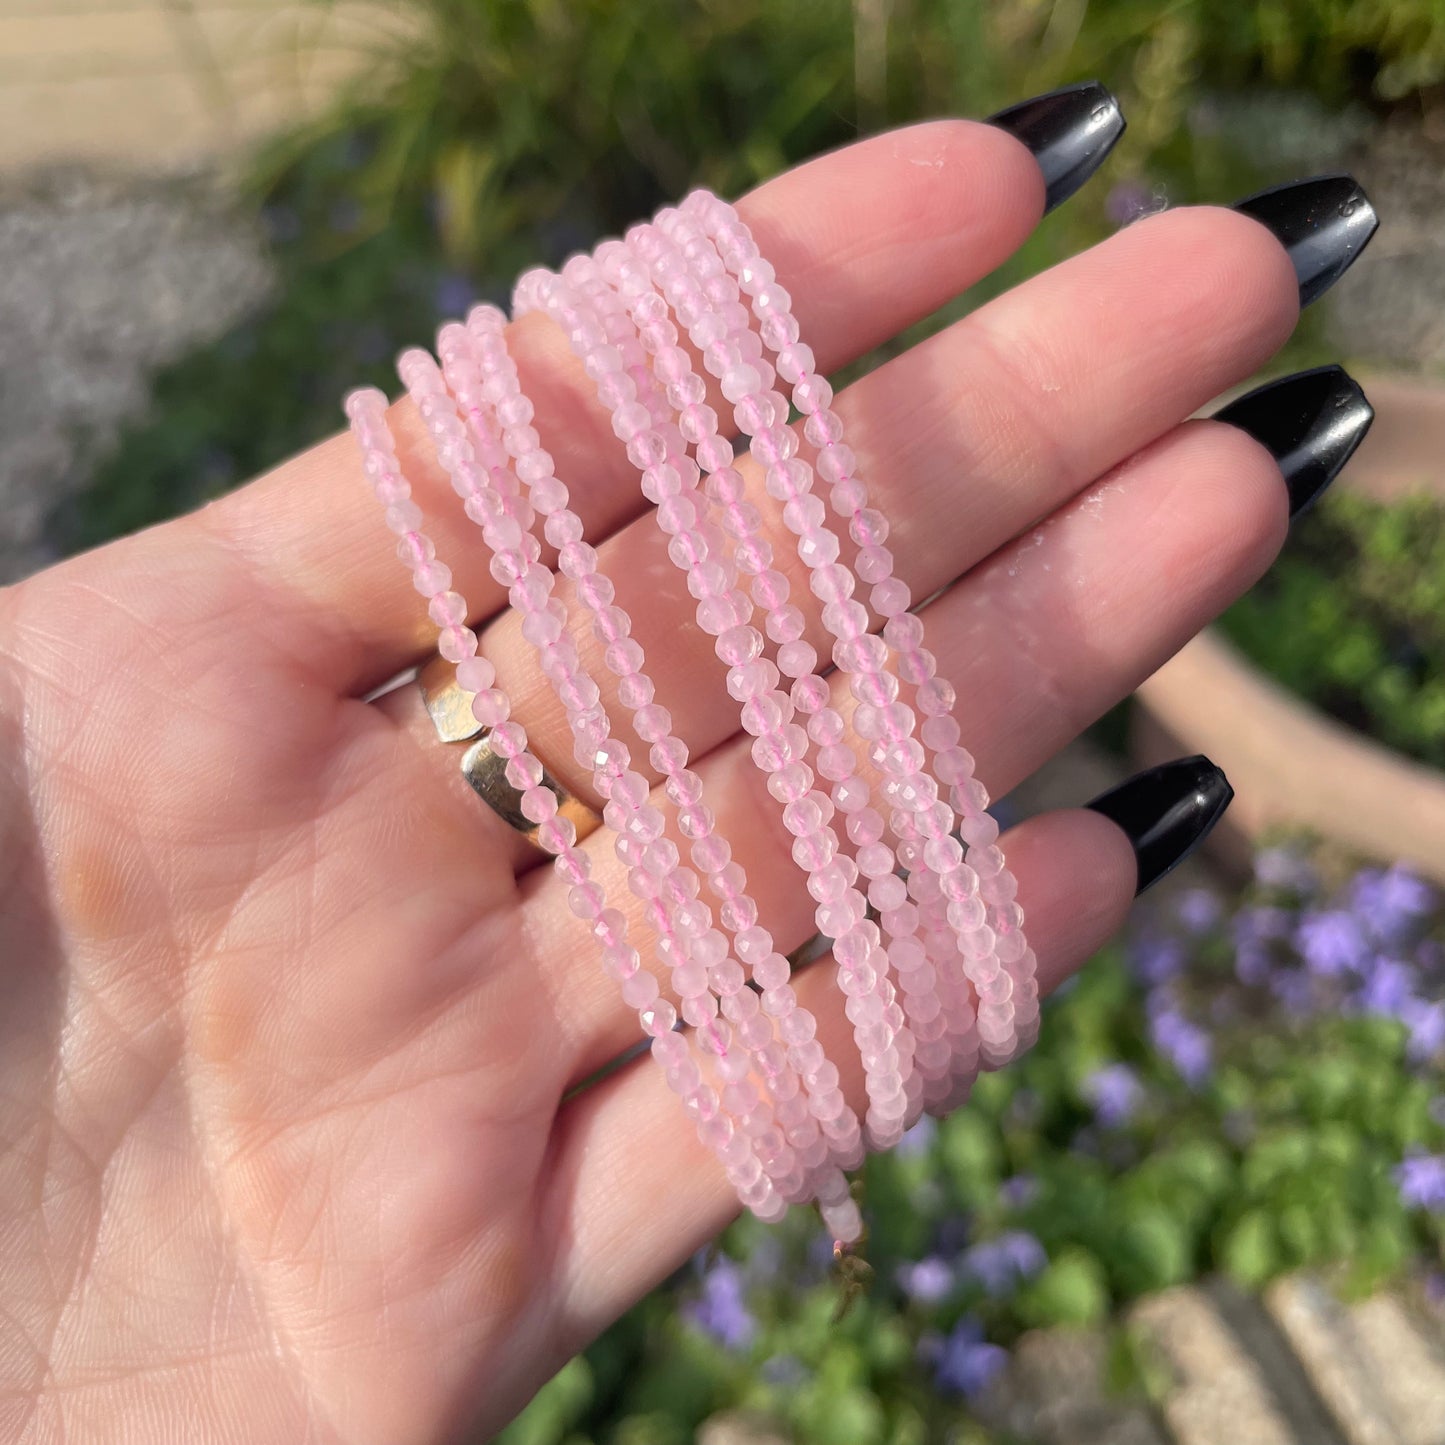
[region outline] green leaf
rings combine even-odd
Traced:
[[[1265,1211],[1255,1210],[1246,1214],[1226,1233],[1219,1250],[1220,1264],[1245,1287],[1257,1287],[1272,1277],[1279,1267],[1279,1257],[1272,1220]]]
[[[1168,1210],[1156,1205],[1130,1205],[1122,1212],[1119,1223],[1120,1248],[1118,1271],[1121,1286],[1131,1294],[1162,1289],[1191,1277],[1194,1260],[1191,1240],[1185,1228]]]
[[[497,1445],[561,1445],[578,1422],[592,1399],[593,1385],[591,1369],[584,1357],[576,1356],[541,1389],[521,1415],[497,1437]]]
[[[940,1127],[940,1153],[945,1168],[960,1198],[967,1202],[993,1194],[999,1182],[1002,1151],[997,1131],[976,1113],[966,1108],[953,1113]]]
[[[878,1401],[872,1393],[863,1389],[848,1389],[822,1396],[810,1420],[811,1429],[809,1439],[817,1441],[819,1445],[871,1445],[879,1439],[883,1429],[882,1411]]]
[[[1109,1308],[1110,1296],[1105,1271],[1095,1256],[1081,1249],[1069,1249],[1060,1254],[1038,1278],[1030,1283],[1020,1295],[1018,1303],[1021,1316],[1029,1323],[1039,1325],[1090,1325],[1104,1318]]]

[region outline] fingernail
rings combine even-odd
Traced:
[[[1374,410],[1357,382],[1341,367],[1332,365],[1293,374],[1250,391],[1215,413],[1214,419],[1236,426],[1264,445],[1275,457],[1285,478],[1292,520],[1316,500],[1337,477],[1368,432],[1374,420]]]
[[[1131,777],[1085,805],[1121,826],[1134,848],[1138,871],[1136,894],[1144,892],[1190,855],[1216,825],[1233,797],[1233,791],[1221,769],[1204,756],[1198,755],[1166,763]]]
[[[1116,98],[1100,83],[1091,81],[1073,85],[1015,104],[988,117],[987,122],[1011,133],[1031,150],[1042,172],[1046,183],[1046,211],[1052,211],[1079,190],[1103,162],[1127,127]]]
[[[1341,174],[1312,178],[1269,189],[1238,202],[1233,208],[1267,225],[1288,251],[1298,279],[1301,306],[1310,304],[1331,287],[1355,261],[1378,228],[1378,217],[1363,189],[1352,176]]]

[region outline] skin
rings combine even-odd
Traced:
[[[497,1430],[552,1372],[733,1217],[730,1187],[646,1059],[563,1103],[567,1090],[635,1039],[637,1027],[546,867],[468,792],[408,686],[368,704],[366,695],[429,651],[429,625],[343,435],[206,509],[0,590],[0,1419],[0,1438],[19,1441],[432,1442]],[[1238,430],[1185,417],[1268,360],[1295,324],[1295,282],[1285,253],[1262,226],[1229,211],[1204,207],[1151,217],[1006,295],[852,387],[838,402],[866,476],[895,525],[890,543],[917,597],[960,580],[927,608],[928,630],[984,781],[1002,794],[1136,685],[1262,573],[1285,536],[1286,493],[1270,455]],[[934,309],[1004,259],[1040,219],[1043,184],[1025,148],[990,127],[948,120],[864,141],[771,182],[741,203],[826,372]],[[602,415],[557,333],[530,319],[510,335],[545,438],[618,585],[677,726],[716,789],[720,818],[782,948],[808,937],[811,909],[691,608]],[[1127,840],[1099,815],[1071,810],[1034,819],[1005,838],[1047,987],[1058,984],[1122,923],[1136,880]],[[540,754],[579,793],[562,713],[541,684],[478,545],[404,404],[392,414],[415,491]],[[856,1056],[826,960],[797,981],[858,1104]],[[587,842],[610,897],[637,911],[602,833]]]

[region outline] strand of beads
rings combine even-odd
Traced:
[[[518,282],[517,310],[542,309],[563,327],[588,372],[611,381],[598,390],[613,413],[614,428],[648,478],[645,486],[660,497],[659,517],[679,548],[705,549],[706,541],[689,530],[697,515],[686,488],[696,473],[677,466],[667,447],[667,439],[653,424],[651,411],[639,400],[636,380],[607,365],[611,358],[607,331],[590,300],[561,277],[534,271]],[[790,1127],[801,1139],[813,1169],[805,1179],[809,1194],[818,1194],[828,1223],[838,1238],[855,1237],[862,1225],[843,1176],[817,1127],[832,1133],[847,1107],[834,1077],[827,1089],[814,1088],[807,1099],[800,1097],[797,1063],[779,1040],[790,1040],[808,1062],[824,1063],[811,1016],[801,1015],[787,978],[787,962],[779,956],[781,977],[764,970],[764,1007],[739,1027],[758,1040],[757,1063]],[[665,776],[665,789],[676,804],[684,836],[692,834],[694,856],[715,865],[731,854],[713,849],[715,820],[711,810],[701,806],[701,780],[686,770],[687,748],[671,734],[654,747],[653,762]],[[774,955],[770,937],[756,925],[757,907],[745,893],[746,877],[736,864],[726,864],[711,875],[715,891],[724,892],[736,919],[748,918],[757,933],[739,932]],[[748,993],[749,1014],[758,1006],[757,996],[741,989],[742,969],[728,956],[714,966],[728,971],[728,996],[740,1004]],[[675,781],[685,781],[685,790],[678,793]],[[707,595],[702,594],[700,612],[706,607]]]
[[[907,602],[886,621],[884,637],[901,655],[900,673],[916,686],[919,708],[927,718],[922,736],[940,781],[948,786],[963,841],[970,846],[969,862],[979,881],[979,892],[986,905],[994,955],[1006,968],[1011,983],[981,992],[985,1061],[995,1066],[1031,1043],[1037,1032],[1036,960],[1022,937],[1022,913],[1015,902],[1016,886],[996,845],[997,823],[987,814],[988,794],[973,774],[974,759],[958,745],[958,726],[951,713],[957,695],[951,685],[936,676],[936,658],[922,644],[922,621],[906,611]],[[834,494],[844,487],[844,507],[856,500],[858,509],[848,515],[857,542],[867,551],[865,536],[855,534],[867,500],[854,470],[856,458],[841,442],[841,423],[824,402],[809,415],[819,435],[809,439],[831,456],[840,478]],[[739,244],[736,260],[756,267],[758,290],[772,284],[772,269],[759,257],[755,243],[733,208],[705,192],[684,203],[713,217],[713,225],[733,225]],[[814,373],[812,352],[794,343],[797,392],[804,401],[823,379]],[[893,590],[895,602],[907,596],[904,584],[892,574],[892,556],[882,549],[878,579]],[[781,327],[795,328],[785,293],[779,287],[770,299],[781,302]]]
[[[698,812],[679,807],[679,823],[712,890],[722,900],[721,920],[733,937],[738,956],[750,968],[763,1011],[775,1021],[777,1035],[788,1048],[789,1063],[802,1074],[809,1101],[795,1101],[804,1118],[824,1121],[833,1153],[849,1163],[861,1162],[861,1140],[856,1121],[818,1042],[814,1017],[798,1003],[789,982],[789,965],[759,921],[759,909],[747,890],[747,874],[731,855],[731,847],[715,833],[715,817],[707,807]],[[670,537],[669,553],[681,567],[689,556],[711,568],[707,558],[720,552],[720,538],[695,509],[672,503],[673,496],[701,502],[696,464],[687,458],[681,430],[673,421],[673,409],[651,367],[633,368],[638,400],[648,407],[656,435],[641,434],[628,444],[633,462],[648,462],[657,456],[657,437],[664,440],[669,452],[659,478],[643,468],[643,495],[659,501],[659,521]],[[657,345],[677,339],[664,315],[638,331],[617,293],[606,286],[591,257],[574,256],[560,282],[543,283],[554,295],[559,285],[576,289],[569,297],[580,309],[589,304],[613,343],[626,352],[642,348],[643,361]],[[715,636],[732,621],[726,607],[718,611],[719,593],[697,588],[699,624]],[[844,1183],[836,1177],[828,1182],[831,1193]]]
[[[819,930],[830,937],[868,1088],[867,1143],[886,1148],[923,1107],[948,1107],[965,1095],[980,1064],[994,1068],[1034,1040],[1038,1019],[1036,966],[987,802],[953,717],[954,691],[938,672],[887,545],[888,523],[869,497],[784,291],[735,210],[702,191],[553,275],[531,272],[518,284],[518,310],[542,310],[560,325],[608,408],[720,659],[815,902]],[[406,353],[398,366],[468,516],[477,523],[544,674],[566,709],[578,761],[590,771],[621,861],[693,1032],[676,1032],[678,1017],[626,938],[625,914],[608,903],[552,794],[468,621],[467,607],[427,537],[397,462],[380,393],[355,393],[347,407],[369,477],[450,658],[562,880],[652,1041],[651,1052],[745,1203],[765,1219],[778,1218],[789,1202],[814,1197],[838,1240],[857,1239],[862,1224],[841,1169],[860,1163],[865,1139],[759,911],[645,664],[645,658],[537,431],[507,346],[502,313],[486,306],[439,334],[440,366],[424,352]],[[717,381],[807,570],[836,665],[852,697],[852,727],[882,781],[871,785],[773,551],[773,544],[678,328]],[[567,627],[567,611],[533,530],[539,517],[657,774],[693,867],[666,834],[668,818],[618,737]],[[816,474],[856,548],[856,577],[813,489]],[[805,460],[778,378],[788,385],[817,460]],[[855,590],[861,578],[882,628],[878,637]],[[718,918],[701,896],[702,878],[718,901]]]
[[[838,1069],[825,1057],[812,1014],[800,1005],[790,983],[790,965],[767,930],[759,925],[757,904],[748,896],[746,874],[723,839],[714,836],[693,841],[694,858],[708,875],[711,889],[723,900],[722,919],[733,936],[738,956],[750,967],[763,1011],[773,1017],[792,1063],[802,1076],[809,1102],[789,1100],[820,1119],[832,1162],[854,1168],[862,1159],[863,1143],[857,1119],[840,1090]],[[668,453],[681,481],[667,470],[661,491],[644,470],[643,493],[659,503],[659,521],[670,538],[669,555],[691,577],[700,626],[715,637],[746,618],[731,592],[736,576],[697,481],[700,469],[688,458]],[[659,436],[682,442],[682,431],[673,419],[680,408],[701,401],[706,386],[691,373],[686,353],[676,350],[676,333],[655,295],[652,313],[632,320],[618,293],[607,285],[592,257],[575,256],[564,269],[563,280],[594,306],[610,340],[625,352],[644,346],[643,354],[680,358],[684,371],[663,387],[656,360],[652,369],[632,368],[640,400],[646,404]],[[846,1183],[831,1164],[818,1191],[824,1210],[843,1210],[856,1221],[856,1207],[845,1197]],[[754,662],[743,666],[776,684],[777,669]],[[694,508],[674,516],[670,498],[686,496]],[[633,448],[653,445],[640,438]],[[712,813],[706,811],[707,827],[713,827]]]
[[[868,504],[867,489],[856,476],[856,457],[843,442],[841,420],[829,408],[831,389],[816,373],[812,351],[799,341],[789,298],[734,208],[706,191],[689,195],[683,208],[698,220],[729,269],[749,296],[761,326],[776,318],[762,339],[777,355],[780,372],[794,382],[794,403],[809,419],[820,472],[832,485],[833,508],[846,519],[860,548],[859,573],[874,584],[891,583],[884,601],[897,609],[885,622],[884,641],[897,649],[917,686],[916,701],[925,718],[951,716],[955,690],[936,677],[933,655],[922,656],[922,621],[909,613],[907,587],[893,573],[893,558],[886,548],[886,520]],[[962,814],[962,837],[970,846],[970,863],[963,863],[961,846],[951,836],[955,806],[940,802],[937,811],[917,814],[928,839],[923,851],[936,866],[968,974],[978,998],[977,1030],[985,1062],[1000,1063],[1029,1041],[1038,1016],[1032,953],[1024,945],[1013,883],[990,886],[985,896],[1004,900],[989,906],[988,916],[1003,926],[1003,932],[986,922],[973,926],[977,910],[969,904],[982,883],[1006,871],[1001,853],[989,838],[997,829],[978,804],[988,796],[972,777],[973,758],[955,744],[935,748],[934,769]],[[926,755],[922,742],[914,743],[920,770]],[[946,808],[949,828],[940,836],[936,829]],[[947,735],[946,726],[933,734],[940,743]]]
[[[574,728],[578,758],[593,764],[594,785],[607,800],[604,812],[633,891],[643,901],[689,1022],[697,1027],[724,1080],[717,1129],[727,1130],[735,1118],[782,1199],[806,1198],[807,1164],[798,1151],[816,1143],[817,1132],[789,1130],[788,1096],[780,1085],[773,1099],[764,1098],[747,1074],[750,1062],[777,1076],[770,1028],[756,1029],[757,1000],[746,991],[741,969],[727,958],[726,939],[713,927],[710,912],[698,899],[697,875],[680,862],[675,844],[663,836],[664,816],[650,804],[646,779],[631,769],[628,751],[618,739]],[[686,772],[687,750],[671,733],[667,711],[651,700],[655,690],[625,613],[613,604],[613,586],[597,569],[596,552],[582,540],[582,522],[568,504],[568,491],[517,403],[522,401],[516,369],[507,350],[500,311],[482,306],[473,311],[467,327],[443,327],[441,346],[447,373],[465,384],[480,378],[483,395],[494,398],[498,422],[512,420],[501,437],[537,511],[546,518],[546,538],[559,548],[559,568],[572,582],[609,661],[625,663],[620,687],[637,731],[676,782],[700,801],[702,780]],[[589,678],[585,692],[561,696],[571,712],[587,717],[599,706],[597,685]],[[718,1020],[719,1003],[712,990],[733,1003],[734,1020]],[[575,645],[569,637],[555,640],[574,656]],[[585,900],[586,906],[599,907],[601,898]]]
[[[538,842],[559,857],[558,874],[568,885],[570,906],[592,927],[604,946],[604,965],[621,980],[624,1001],[636,1008],[668,1083],[698,1120],[700,1136],[716,1150],[741,1199],[764,1219],[778,1219],[785,1206],[762,1169],[750,1138],[718,1126],[706,1112],[708,1083],[691,1040],[674,1031],[676,1012],[658,996],[657,980],[641,966],[635,949],[626,943],[625,917],[617,910],[606,910],[601,888],[591,880],[590,856],[575,846],[575,827],[557,814],[555,794],[542,785],[542,765],[527,748],[525,731],[510,715],[510,700],[495,685],[495,673],[487,660],[474,655],[459,667],[459,683],[475,694],[472,712],[489,728],[490,747],[507,760],[507,781],[522,790],[522,812],[538,826]],[[532,637],[550,640],[534,644],[547,674],[570,709],[586,691],[570,638],[561,629],[566,615],[550,609],[553,575],[535,561],[536,543],[507,512],[504,499],[478,465],[463,423],[434,360],[422,350],[405,352],[397,367],[459,492],[464,489],[475,504],[492,557],[491,570],[531,626]]]
[[[769,635],[779,642],[779,662],[793,679],[792,700],[802,712],[811,713],[807,733],[821,749],[819,763],[847,814],[847,830],[857,849],[853,861],[868,880],[868,902],[878,911],[888,943],[885,956],[901,986],[909,1029],[899,1040],[914,1057],[916,1071],[905,1072],[910,1105],[906,1123],[915,1117],[925,1085],[949,1075],[952,1058],[937,972],[914,939],[919,923],[898,870],[898,858],[884,835],[882,818],[871,805],[870,789],[847,738],[846,722],[828,702],[831,693],[817,672],[817,652],[802,639],[803,613],[789,604],[787,576],[771,570],[754,579],[754,596],[761,604],[776,604],[769,616]],[[660,211],[654,226],[633,228],[628,242],[651,258],[655,278],[664,264],[670,276],[687,267],[711,300],[728,302],[690,329],[692,341],[724,388],[752,387],[752,371],[758,372],[758,386],[735,401],[734,420],[745,433],[787,418],[787,401],[771,388],[774,372],[758,356],[763,340],[747,326],[751,315],[738,301],[740,291],[712,247],[678,211]],[[789,489],[806,484],[807,474],[791,459],[767,478],[774,495],[785,502],[783,520],[798,536],[801,557],[807,527],[821,519],[817,501]],[[835,560],[825,560],[811,572],[813,589],[827,607],[851,594],[852,576]],[[871,678],[853,678],[850,686],[857,700],[876,704],[888,701],[887,684]],[[772,551],[767,543],[749,540],[744,545]],[[747,518],[756,527],[756,510],[746,507]],[[717,317],[727,326],[720,338]],[[966,1002],[965,986],[955,991]],[[826,794],[814,795],[827,807]]]
[[[868,634],[868,612],[852,598],[854,576],[839,560],[839,540],[825,527],[822,502],[812,495],[813,469],[797,455],[797,436],[786,423],[786,401],[778,395],[762,407],[739,407],[736,417],[746,432],[753,428],[751,450],[764,469],[768,492],[784,502],[783,521],[797,536],[798,557],[810,568],[812,589],[823,603],[821,621],[835,639],[833,655],[858,703],[854,716],[855,730],[872,743],[871,758],[885,774],[885,787],[912,810],[937,812],[936,787],[920,773],[921,758],[910,735],[915,724],[910,710],[897,700],[898,682],[887,671],[887,649]],[[892,876],[889,853],[874,846],[883,842],[881,818],[868,806],[869,792],[856,771],[856,756],[840,742],[841,721],[829,708],[820,721],[833,725],[833,743],[820,755],[820,765],[834,784],[834,798],[845,811],[859,811],[855,827],[862,862]],[[909,975],[923,1012],[931,1011],[928,995],[936,983],[964,1027],[972,1023],[970,997],[965,987],[951,987],[947,968],[906,948],[890,950]],[[947,1085],[953,1051],[939,1046],[939,1021],[920,1017],[926,1051],[925,1099],[938,1096]],[[666,211],[658,218],[664,228],[675,228],[692,247],[691,259],[706,275],[705,254],[696,237],[686,235],[686,219]],[[935,860],[936,850],[918,847],[907,861],[913,870],[943,868],[947,860]],[[723,389],[751,384],[752,367],[740,366],[722,374]],[[799,705],[817,708],[828,702],[827,688],[794,692]],[[704,358],[710,369],[721,370],[726,356],[715,348]],[[952,819],[930,818],[931,831],[945,838]],[[883,902],[899,903],[895,890],[884,883]],[[910,921],[906,914],[891,920],[893,927],[904,930]]]
[[[829,589],[821,619],[835,639],[834,660],[845,673],[856,701],[854,728],[872,743],[870,759],[884,771],[884,794],[894,803],[891,820],[900,858],[910,872],[910,891],[918,901],[945,887],[944,875],[957,872],[948,884],[961,895],[974,887],[971,871],[956,872],[962,851],[949,836],[953,820],[948,808],[938,802],[936,783],[922,772],[922,753],[910,735],[917,724],[909,707],[898,700],[899,681],[891,672],[886,645],[868,632],[868,612],[852,598],[853,574],[833,558],[827,569],[814,572]],[[924,1097],[933,1105],[953,1089],[952,1079],[969,1077],[977,1056],[969,960],[963,940],[951,941],[946,933],[931,931],[924,961],[934,969],[942,1002],[943,1032],[952,1046],[935,1039]],[[822,527],[823,504],[811,494],[814,470],[796,457],[780,485],[793,488],[789,499],[805,498],[819,533],[826,533],[824,557],[837,552],[837,540]],[[695,257],[721,262],[712,241],[678,212],[666,211],[661,218]],[[773,314],[784,293],[776,287],[762,330],[782,330],[782,336],[765,336],[769,346],[790,335],[796,348],[797,325],[790,316]],[[791,428],[777,427],[772,435],[755,436],[753,448],[797,447]],[[871,577],[881,559],[864,552],[858,561],[865,580]],[[820,398],[811,392],[796,398],[805,414]],[[878,841],[879,822],[868,816],[869,843]],[[779,347],[780,366],[794,360],[787,347]],[[899,956],[917,966],[917,953],[905,948]],[[835,510],[858,505],[858,498],[849,496],[843,508],[835,498]],[[869,517],[880,531],[885,524],[875,512]],[[897,598],[876,598],[882,606],[896,605]],[[940,1068],[937,1057],[946,1050],[950,1060]]]
[[[785,1036],[801,1026],[804,1035],[791,1051],[810,1084],[820,1084],[829,1098],[822,1115],[845,1163],[859,1158],[862,1145],[855,1119],[838,1090],[836,1069],[823,1058],[810,1016],[797,1008],[786,961],[763,930],[750,930],[738,938],[740,952],[754,961],[754,975],[770,1011],[778,1012]],[[698,597],[699,626],[719,640],[720,656],[728,644],[722,637],[736,627],[748,627],[752,609],[747,597],[735,589],[736,570],[721,543],[722,530],[709,515],[708,498],[694,487],[688,493],[695,505],[687,518],[694,526],[674,535],[669,555],[688,574],[691,591]],[[706,385],[692,373],[688,354],[676,345],[677,335],[661,298],[647,285],[639,285],[631,306],[634,332],[654,356],[654,387],[667,376],[667,399],[678,409],[679,430],[690,439],[698,438],[699,456],[705,459],[715,427],[710,408],[700,405]],[[786,695],[776,692],[777,669],[755,657],[730,664],[730,682],[742,705],[743,726],[759,740],[754,746],[755,761],[773,778],[789,757],[780,732],[791,718],[766,711],[770,700],[789,708]],[[599,309],[627,313],[620,294],[606,285],[592,258],[572,258],[565,275],[599,303]],[[721,475],[715,470],[709,480],[710,489]],[[658,517],[667,530],[671,519]],[[763,691],[749,694],[746,689],[755,686]]]
[[[814,787],[815,775],[807,760],[809,734],[793,722],[795,708],[813,713],[812,732],[829,691],[813,671],[817,655],[799,638],[803,614],[789,605],[787,577],[772,568],[772,546],[762,531],[761,513],[745,499],[743,478],[734,466],[733,445],[720,435],[714,409],[694,400],[683,408],[678,421],[708,479],[705,496],[720,528],[736,540],[731,562],[753,577],[753,599],[728,580],[729,619],[750,650],[762,651],[763,639],[751,623],[755,598],[766,609],[770,631],[784,637],[777,665],[793,680],[791,694],[774,685],[747,699],[741,712],[744,728],[755,735],[754,758],[772,777],[786,827],[796,836],[793,851],[817,903],[819,928],[834,939],[840,979],[863,1062],[870,1101],[869,1142],[883,1148],[901,1131],[911,1102],[907,1091],[912,1073],[912,1036],[904,1031],[875,926],[866,919],[866,904],[831,823],[833,800]],[[717,312],[700,303],[686,267],[651,226],[631,230],[625,246],[600,246],[597,259],[628,300],[640,328],[665,328],[654,365],[679,386],[678,401],[705,390],[666,315],[668,301],[696,345],[707,346],[712,333],[703,322],[731,309],[723,297]],[[768,407],[766,394],[739,399],[738,406]],[[821,737],[825,756],[842,735],[841,718],[836,734]],[[848,793],[846,802],[866,803],[866,794]]]

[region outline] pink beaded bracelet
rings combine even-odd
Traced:
[[[941,1111],[963,1100],[980,1066],[997,1067],[1035,1040],[1039,1015],[1035,962],[983,790],[952,714],[954,690],[941,679],[887,545],[888,522],[870,499],[788,297],[733,207],[703,190],[555,273],[531,271],[518,280],[514,311],[542,311],[561,327],[608,411],[722,664],[756,763],[781,811],[821,934],[830,939],[869,1102],[861,1125],[758,908],[648,671],[645,657],[540,436],[507,346],[504,314],[490,306],[440,330],[437,361],[419,349],[403,354],[398,369],[468,516],[476,524],[540,667],[567,713],[576,759],[590,777],[631,892],[682,1016],[628,942],[625,911],[609,904],[485,656],[400,472],[380,392],[358,391],[346,403],[365,469],[464,688],[579,916],[591,929],[666,1078],[747,1207],[767,1221],[811,1199],[840,1245],[858,1240],[863,1224],[844,1172],[861,1164],[864,1148],[889,1148],[926,1107]],[[588,625],[630,725],[661,782],[655,791],[633,764],[569,629],[569,610],[541,556],[541,539],[558,549],[558,568]],[[805,569],[849,704],[839,704],[774,551],[766,513],[775,507]],[[752,491],[693,356],[714,380],[762,476]],[[821,478],[847,540],[832,529],[813,480]],[[805,423],[799,438],[779,377]],[[872,610],[853,596],[862,581]]]
[[[665,425],[642,424],[638,412],[629,418],[639,426],[627,440],[630,450],[639,457],[658,458],[644,473],[644,490],[658,502],[657,519],[671,540],[669,550],[687,574],[698,603],[697,616],[702,629],[719,638],[735,623],[739,600],[727,587],[727,569],[713,559],[716,541],[700,524],[696,466],[669,449]],[[786,984],[787,962],[773,946],[771,937],[757,925],[757,906],[746,893],[746,878],[739,864],[725,861],[732,850],[712,848],[714,821],[711,811],[676,797],[679,831],[693,840],[692,851],[708,875],[713,891],[724,900],[724,919],[744,961],[750,965],[766,1006]],[[570,315],[589,321],[601,320],[583,298],[554,277],[538,281],[546,310],[565,325]],[[580,346],[577,352],[590,372],[597,369],[599,355],[607,348]],[[660,318],[648,325],[655,345],[663,335],[677,336],[670,323]],[[781,1018],[791,1017],[798,1009],[789,995],[783,995],[774,1011]],[[656,385],[643,367],[643,394],[656,394]],[[653,760],[666,777],[665,758]],[[616,423],[623,428],[629,419],[623,416]],[[811,1038],[811,1023],[802,1024]],[[626,402],[614,409],[615,418]]]

